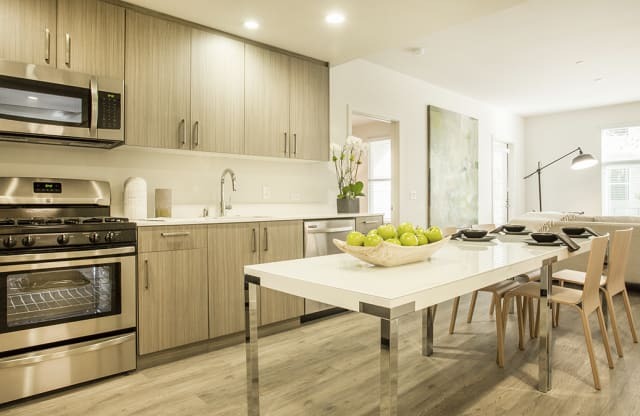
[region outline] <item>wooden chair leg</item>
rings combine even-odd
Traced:
[[[497,363],[500,368],[504,368],[504,331],[503,320],[502,301],[498,295],[494,294],[493,297],[495,306],[496,322],[497,339],[498,343],[497,350]]]
[[[518,324],[518,346],[519,350],[524,350],[524,327],[523,304],[523,298],[519,296],[516,296],[516,304]]]
[[[478,291],[474,291],[471,298],[467,319],[467,323],[471,323],[472,321],[473,316],[476,304],[478,293]]]
[[[613,303],[613,299],[609,292],[604,288],[599,288],[603,293],[608,306],[609,321],[610,320],[615,343],[618,356],[621,358],[623,357],[623,351],[618,329],[616,316]]]
[[[491,316],[493,316],[495,309],[495,300],[492,300],[490,307],[489,314]]]
[[[593,348],[592,338],[587,316],[581,308],[577,307],[580,313],[582,321],[584,334],[592,372],[594,383],[596,390],[600,390],[601,389],[596,360]]]
[[[560,309],[560,304],[555,304],[555,309],[553,310],[554,314],[553,319],[553,328],[558,327],[559,323]],[[563,280],[559,281],[559,285],[560,287],[564,287],[565,283]]]
[[[635,327],[635,323],[633,317],[629,297],[627,292],[625,288],[622,292],[626,312],[633,340],[634,343],[638,343],[638,338]]]
[[[611,369],[615,368],[614,367],[609,340],[607,329],[605,323],[603,312],[601,307],[598,307],[596,310],[601,333],[609,367]]]
[[[455,329],[456,322],[460,297],[455,297],[453,301],[451,316],[449,330],[449,334],[453,334]]]
[[[529,318],[529,326],[530,338],[532,339],[536,338],[537,334],[535,332],[534,323],[533,304],[533,300],[532,298],[528,298],[526,299]]]

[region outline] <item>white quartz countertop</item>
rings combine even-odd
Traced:
[[[390,268],[372,266],[346,254],[342,254],[247,266],[244,270],[246,275],[259,278],[261,286],[352,310],[358,312],[360,302],[391,308],[415,302],[415,311],[445,301],[517,275],[540,268],[543,260],[556,256],[559,261],[568,257],[584,253],[590,249],[590,240],[579,242],[581,249],[570,254],[565,246],[530,246],[520,240],[495,240],[487,243],[451,241],[429,259],[422,262]]]
[[[223,217],[206,217],[184,218],[151,218],[140,220],[133,220],[138,227],[177,225],[188,225],[211,224],[229,223],[252,222],[278,221],[293,220],[307,220],[343,218],[353,218],[375,216],[382,216],[382,214],[358,213],[328,213],[314,215],[307,215],[259,216],[236,216],[232,215]]]

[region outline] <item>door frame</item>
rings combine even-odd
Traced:
[[[491,157],[491,220],[493,223],[495,218],[494,205],[494,183],[495,185],[494,176],[494,165],[495,161],[494,156],[495,156],[494,147],[495,143],[505,144],[507,151],[506,183],[506,216],[507,224],[511,216],[511,192],[510,188],[511,184],[511,165],[510,157],[513,151],[513,143],[508,142],[492,136]]]
[[[391,183],[392,189],[391,206],[392,210],[391,217],[391,222],[395,224],[399,224],[399,196],[400,174],[399,154],[400,148],[399,140],[400,136],[400,121],[390,117],[368,113],[354,109],[347,105],[347,134],[352,136],[352,116],[355,115],[366,117],[373,120],[391,124],[391,144],[392,156],[391,160],[392,168],[392,174]]]

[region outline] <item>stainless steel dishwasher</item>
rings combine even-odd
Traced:
[[[340,253],[331,240],[335,238],[345,240],[348,233],[355,230],[355,221],[352,217],[348,219],[336,219],[309,221],[304,221],[304,257],[313,257]],[[305,315],[315,314],[312,316],[324,315],[317,312],[322,312],[341,311],[333,306],[307,299],[305,301]]]

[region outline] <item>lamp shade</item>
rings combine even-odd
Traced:
[[[575,170],[579,170],[587,168],[594,166],[598,164],[598,160],[590,154],[583,153],[580,150],[580,154],[575,157],[572,161],[571,168]]]

